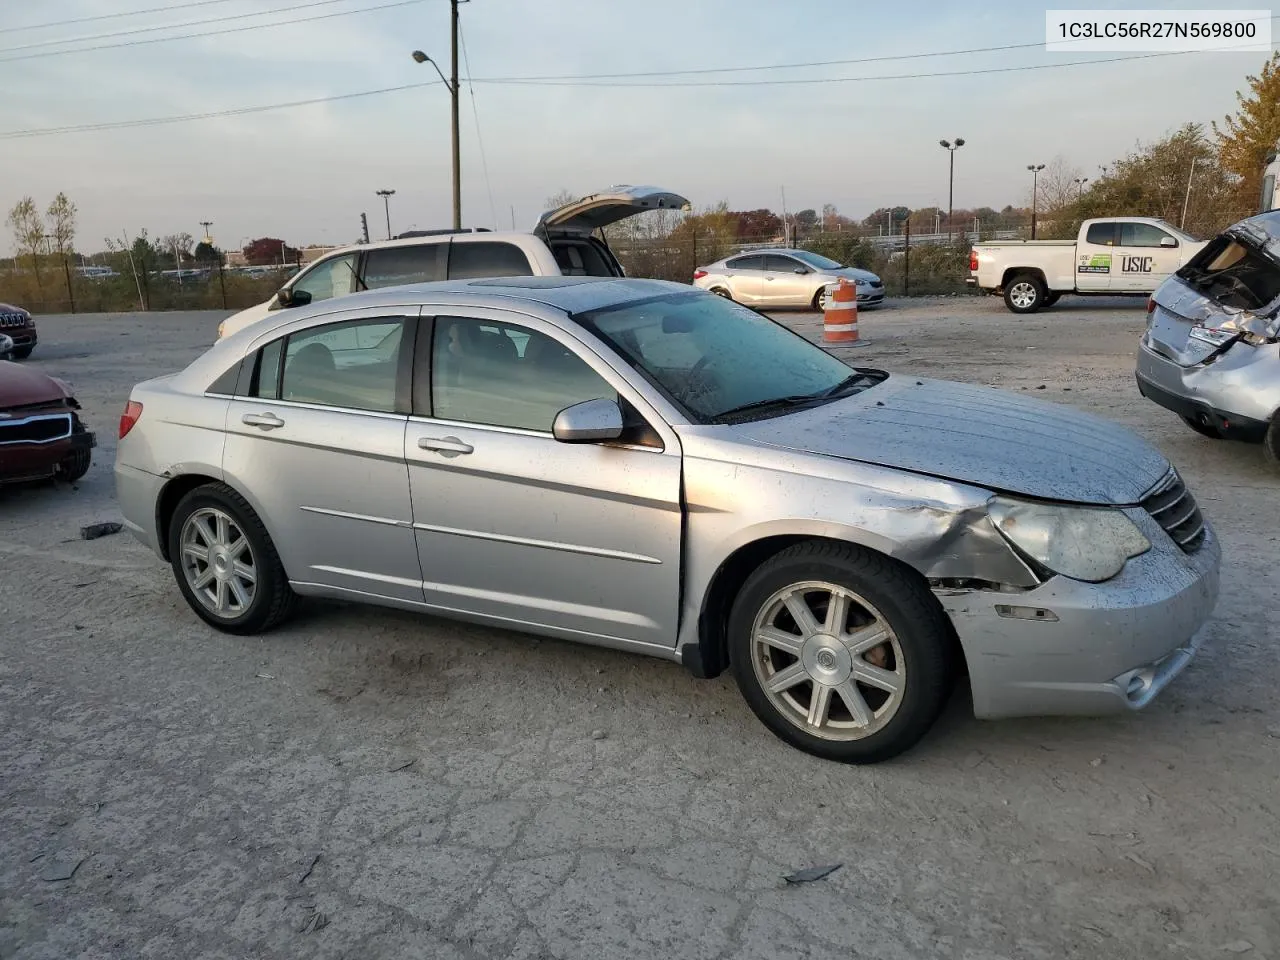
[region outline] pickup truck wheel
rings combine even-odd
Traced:
[[[247,635],[266,631],[288,617],[297,601],[276,551],[262,522],[245,499],[225,484],[214,483],[195,488],[180,499],[169,525],[169,558],[180,590],[194,612],[212,626],[229,633]]]
[[[743,696],[758,718],[778,737],[805,752],[839,762],[862,764],[884,761],[912,747],[933,724],[946,701],[954,678],[952,637],[945,615],[925,586],[889,559],[849,544],[807,542],[785,550],[761,566],[748,579],[734,602],[729,622],[729,650],[732,669]]]
[[[1005,287],[1004,300],[1009,310],[1015,313],[1024,314],[1035,312],[1043,306],[1047,296],[1047,291],[1042,281],[1035,274],[1023,273],[1013,277]]]
[[[1190,416],[1182,415],[1181,418],[1186,424],[1191,429],[1202,436],[1213,439],[1222,439],[1222,435],[1216,428],[1209,424],[1201,422]]]

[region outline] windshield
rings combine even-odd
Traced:
[[[839,269],[844,266],[838,262],[816,253],[805,250],[789,250],[789,254],[798,258],[812,266],[824,270]]]
[[[697,291],[628,302],[575,316],[576,320],[610,344],[622,357],[696,421],[705,423],[776,415],[797,404],[823,402],[874,385],[888,376],[875,371],[856,371],[807,340],[754,310],[713,294]]]

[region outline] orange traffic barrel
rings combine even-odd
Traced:
[[[858,314],[855,284],[841,277],[835,289],[826,299],[824,315],[824,342],[850,344],[859,342],[858,331]]]

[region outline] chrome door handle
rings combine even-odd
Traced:
[[[447,457],[473,453],[474,447],[454,436],[440,438],[422,437],[418,439],[418,448],[425,450],[434,450]]]
[[[256,426],[266,430],[278,428],[285,425],[285,421],[273,413],[261,413],[257,414],[251,413],[242,416],[242,423],[247,425]]]

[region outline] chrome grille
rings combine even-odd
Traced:
[[[22,327],[28,325],[29,321],[28,315],[24,313],[10,312],[0,313],[0,328]]]
[[[1142,501],[1142,505],[1147,511],[1185,552],[1194,553],[1202,546],[1205,538],[1204,521],[1194,497],[1175,470],[1171,470]]]
[[[18,418],[7,416],[0,417],[0,445],[27,443],[46,443],[63,439],[71,435],[73,428],[73,422],[71,413],[41,414]]]

